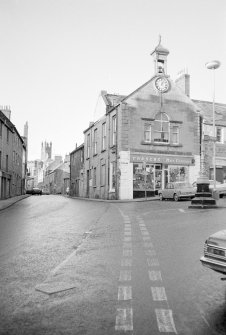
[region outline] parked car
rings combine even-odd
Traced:
[[[221,183],[217,181],[216,182],[216,191],[220,198],[224,198],[222,197],[226,196],[226,183]],[[214,181],[212,180],[208,181],[210,182],[209,187],[210,191],[213,191],[214,183]]]
[[[222,230],[222,231],[217,232],[212,235],[205,241],[204,248],[204,256],[201,257],[200,260],[203,266],[207,267],[215,271],[226,275],[226,230]]]
[[[32,193],[30,194],[35,195],[42,195],[42,190],[39,188],[33,188],[32,191]]]
[[[194,187],[190,184],[185,182],[171,182],[167,184],[166,188],[159,190],[158,193],[160,200],[169,199],[173,199],[176,201],[187,198],[191,199],[195,197],[195,193],[196,191]]]

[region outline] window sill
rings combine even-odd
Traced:
[[[148,142],[142,141],[141,144],[144,145],[160,146],[176,147],[182,147],[182,144],[177,144],[169,143],[165,142],[167,143],[157,142]]]

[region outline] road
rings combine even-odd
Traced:
[[[210,234],[225,228],[226,199],[219,200],[219,208],[206,210],[188,209],[189,201],[174,202],[170,201],[155,201],[120,203],[100,202],[72,199],[67,197],[50,195],[29,197],[0,212],[0,299],[1,303],[0,316],[0,334],[42,334],[50,335],[67,334],[83,335],[122,334],[144,335],[165,333],[193,335],[226,334],[225,281],[221,281],[221,275],[202,267],[199,259],[203,252],[203,243]]]

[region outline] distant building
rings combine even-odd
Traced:
[[[76,144],[76,149],[71,152],[70,155],[70,187],[69,185],[70,191],[70,195],[73,196],[78,197],[83,196],[83,176],[84,170],[83,172],[84,164],[84,144],[82,144],[78,148]]]
[[[63,163],[62,158],[61,156],[55,156],[56,159],[52,162],[46,171],[44,178],[44,180],[42,186],[44,192],[47,192],[51,194],[66,194],[67,187],[69,187],[70,173],[70,169],[69,164],[70,166],[69,158],[67,155]]]
[[[10,120],[11,111],[8,107],[0,109],[0,199],[4,199],[15,196],[24,194],[25,192],[26,171],[27,163],[27,131],[22,138],[15,126]],[[26,123],[26,132],[28,128]]]

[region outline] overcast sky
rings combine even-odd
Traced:
[[[221,67],[215,71],[216,79],[216,101],[226,103],[226,0],[220,0],[63,0],[0,0],[0,105],[10,105],[12,112],[11,119],[22,136],[25,122],[28,121],[29,129],[29,140],[28,157],[30,161],[41,157],[41,141],[53,142],[53,155],[59,154],[63,156],[74,150],[76,144],[83,143],[83,132],[95,118],[95,111],[100,91],[105,90],[110,93],[129,94],[149,80],[154,74],[153,60],[150,54],[158,43],[160,33],[162,37],[162,45],[171,51],[168,57],[168,73],[173,80],[182,68],[187,67],[191,78],[191,98],[212,101],[213,80],[212,71],[206,69],[205,63],[214,59],[221,61]]]

